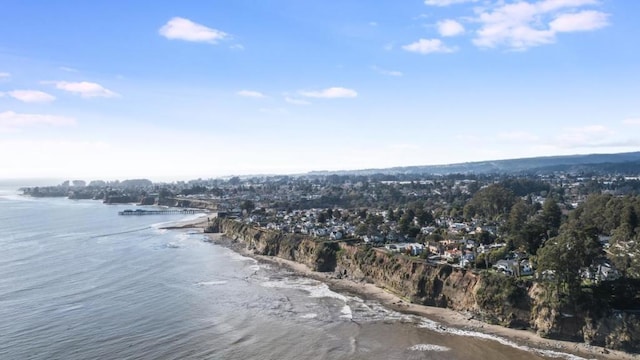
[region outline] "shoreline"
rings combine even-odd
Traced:
[[[305,265],[294,261],[271,256],[257,255],[247,249],[240,243],[226,237],[221,233],[202,234],[208,237],[209,242],[229,248],[245,256],[261,261],[289,269],[298,275],[320,281],[327,284],[334,291],[351,293],[365,299],[376,300],[382,305],[392,310],[402,313],[420,316],[464,332],[475,332],[498,338],[488,339],[495,341],[503,340],[526,350],[539,352],[541,356],[552,357],[558,357],[562,354],[574,355],[586,358],[627,360],[640,359],[640,355],[613,350],[581,343],[543,338],[531,331],[514,329],[486,323],[454,310],[410,303],[390,291],[370,283],[366,283],[345,278],[336,278],[333,273],[316,272],[310,269]],[[207,220],[196,223],[189,223],[177,228],[182,229],[207,227]]]

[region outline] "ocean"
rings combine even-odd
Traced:
[[[20,196],[16,189],[0,188],[0,359],[367,359],[517,359],[580,358],[567,354],[539,351],[493,336],[447,327],[422,317],[398,313],[357,295],[332,291],[322,282],[301,277],[284,268],[262,263],[206,241],[205,235],[193,230],[164,230],[160,227],[190,219],[181,215],[118,216],[116,212],[133,207],[129,205],[105,205],[98,201],[55,198],[36,199]]]

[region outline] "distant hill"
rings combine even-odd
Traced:
[[[528,173],[546,173],[559,171],[566,172],[595,172],[618,173],[629,173],[636,174],[640,173],[640,152],[630,152],[628,153],[557,156],[526,158],[488,161],[470,162],[445,165],[433,165],[397,167],[382,169],[372,169],[337,171],[318,171],[310,172],[309,175],[328,175],[332,174],[343,175],[399,174],[439,174],[443,175],[459,173],[480,174],[505,174]]]

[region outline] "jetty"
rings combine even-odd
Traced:
[[[128,209],[123,211],[118,212],[118,215],[179,215],[192,214],[203,213],[203,210],[189,209],[172,209],[152,210],[148,210],[138,209],[134,210]]]

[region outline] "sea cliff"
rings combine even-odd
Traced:
[[[577,311],[575,306],[570,308],[558,301],[553,292],[545,283],[519,280],[514,278],[487,272],[476,272],[447,265],[431,264],[424,260],[344,241],[324,241],[298,234],[289,234],[257,228],[231,219],[216,219],[208,231],[221,232],[259,255],[273,256],[301,263],[314,271],[334,273],[335,277],[348,278],[354,281],[372,283],[412,303],[447,308],[468,314],[483,321],[508,327],[531,330],[545,338],[575,341],[632,353],[640,353],[640,314],[613,310],[606,307],[585,305]]]

